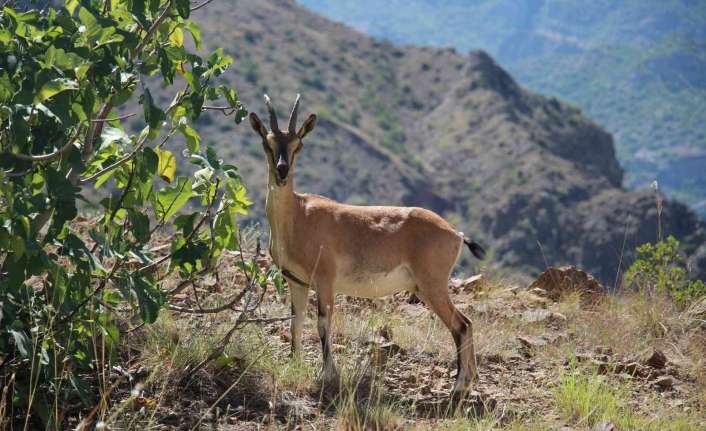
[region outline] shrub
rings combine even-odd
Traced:
[[[667,239],[660,241],[655,244],[647,243],[637,247],[637,258],[625,274],[625,280],[628,285],[635,286],[642,291],[663,293],[669,295],[682,307],[696,299],[706,295],[706,285],[700,280],[688,280],[687,275],[687,270],[684,257],[679,253],[679,241],[671,235]]]
[[[198,50],[201,30],[189,19],[189,0],[67,0],[62,8],[23,12],[6,5],[0,12],[0,278],[0,382],[7,405],[0,406],[0,412],[9,412],[10,418],[0,418],[0,427],[21,420],[25,429],[64,429],[68,406],[83,405],[84,411],[105,402],[114,383],[109,375],[123,326],[117,324],[118,310],[126,310],[131,324],[152,323],[170,298],[163,282],[168,275],[186,282],[212,271],[222,251],[238,247],[236,216],[246,213],[249,202],[235,166],[223,163],[212,149],[203,147],[193,124],[210,108],[234,116],[236,124],[247,114],[234,89],[212,83],[233,61],[219,50],[203,58],[187,50],[183,37],[191,35]],[[179,175],[174,154],[163,147],[175,133],[184,136],[181,152],[199,169],[192,177]],[[99,218],[94,222],[76,222],[79,204],[93,191],[101,196]],[[178,75],[187,84],[173,91],[169,107],[159,108],[148,87],[162,84],[167,93]],[[148,244],[161,229],[172,235],[171,249],[161,254]],[[134,134],[122,124],[127,118],[142,130]],[[117,110],[130,102],[131,114]],[[208,101],[220,100],[219,106],[209,107]]]

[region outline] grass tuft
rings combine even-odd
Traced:
[[[628,407],[627,394],[622,388],[608,385],[601,376],[593,375],[588,376],[578,373],[564,374],[554,394],[556,405],[561,415],[568,421],[576,426],[593,427],[597,424],[603,422],[613,423],[621,430],[635,430],[656,431],[660,430],[685,431],[696,429],[696,424],[690,417],[678,416],[667,417],[663,415],[653,418],[647,418],[636,414]]]

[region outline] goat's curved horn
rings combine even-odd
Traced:
[[[275,112],[271,101],[268,95],[266,93],[264,96],[265,103],[270,117],[270,121],[271,131],[276,134],[280,133],[278,126],[276,113]]]
[[[290,114],[288,125],[288,130],[290,135],[294,135],[296,132],[297,115],[300,98],[300,94],[297,94],[292,110]]]

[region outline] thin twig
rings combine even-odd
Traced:
[[[198,5],[191,8],[190,11],[192,12],[200,9],[204,7],[213,1],[214,0],[205,0],[205,1]]]
[[[106,118],[101,119],[99,118],[93,119],[90,121],[94,123],[103,122],[109,122],[119,120],[123,120],[134,116],[138,114],[136,113],[130,113],[128,114],[111,118]]]
[[[106,285],[108,280],[111,279],[117,270],[124,263],[125,259],[124,256],[114,264],[109,274],[101,280],[100,284],[83,300],[66,316],[58,321],[60,324],[64,324],[72,319],[73,316],[84,306],[88,303],[88,301],[101,291]]]
[[[200,228],[203,224],[206,219],[209,218],[211,210],[216,200],[215,195],[209,204],[206,213],[185,239],[185,244],[189,242]],[[157,260],[136,270],[137,273],[147,272],[150,271],[159,265],[172,257],[177,251],[181,250],[181,247],[173,252],[168,254]],[[219,177],[216,182],[216,189],[218,189],[220,181]]]
[[[247,371],[258,361],[267,353],[267,349],[263,349],[259,355],[250,362],[245,368],[241,374],[219,397],[207,410],[199,419],[197,423],[191,430],[192,431],[199,429],[200,426],[207,413],[208,413],[224,398],[235,388]]]
[[[256,318],[246,319],[242,321],[245,323],[271,323],[280,321],[284,321],[291,320],[295,317],[294,315],[290,315],[290,316],[279,317],[263,318]]]
[[[202,111],[212,110],[216,111],[220,111],[224,116],[228,116],[234,113],[236,109],[230,106],[218,106],[204,105],[206,106],[202,106]]]
[[[151,27],[148,29],[147,33],[135,50],[134,57],[132,58],[138,58],[144,49],[151,40],[155,32],[164,19],[168,16],[169,11],[171,10],[172,3],[170,0],[158,17],[153,23]]]
[[[105,121],[113,106],[113,93],[108,98],[108,99],[98,113],[95,119],[96,121],[91,120],[93,124],[88,133],[83,147],[82,154],[85,161],[93,151],[96,140],[101,136]]]
[[[85,178],[79,180],[79,184],[84,184],[92,181],[96,179],[106,173],[120,166],[130,160],[134,158],[142,147],[142,145],[140,145],[129,154],[120,159],[112,164]]]
[[[169,304],[168,306],[170,310],[179,312],[183,313],[202,314],[211,314],[218,313],[224,311],[228,309],[232,309],[233,306],[241,301],[245,294],[250,288],[250,286],[247,286],[230,301],[227,303],[217,307],[208,309],[196,309],[181,307]]]
[[[129,176],[127,183],[115,207],[109,216],[108,223],[111,223],[118,211],[121,207],[128,192],[131,188],[133,181],[135,173],[135,164],[133,164]]]
[[[42,162],[51,161],[62,156],[62,155],[70,150],[73,145],[83,129],[81,124],[76,130],[74,134],[63,147],[49,154],[39,155],[29,155],[20,153],[11,155],[21,160],[36,162]]]
[[[3,171],[3,176],[10,177],[20,177],[32,172],[33,168],[30,168],[22,172]]]

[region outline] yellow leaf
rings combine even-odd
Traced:
[[[171,183],[174,179],[176,171],[176,159],[173,153],[167,150],[156,149],[159,161],[158,164],[158,173],[160,177],[169,183]]]
[[[184,38],[182,29],[180,27],[176,27],[172,32],[169,38],[170,42],[172,42],[175,46],[180,47],[182,47],[184,43]]]

